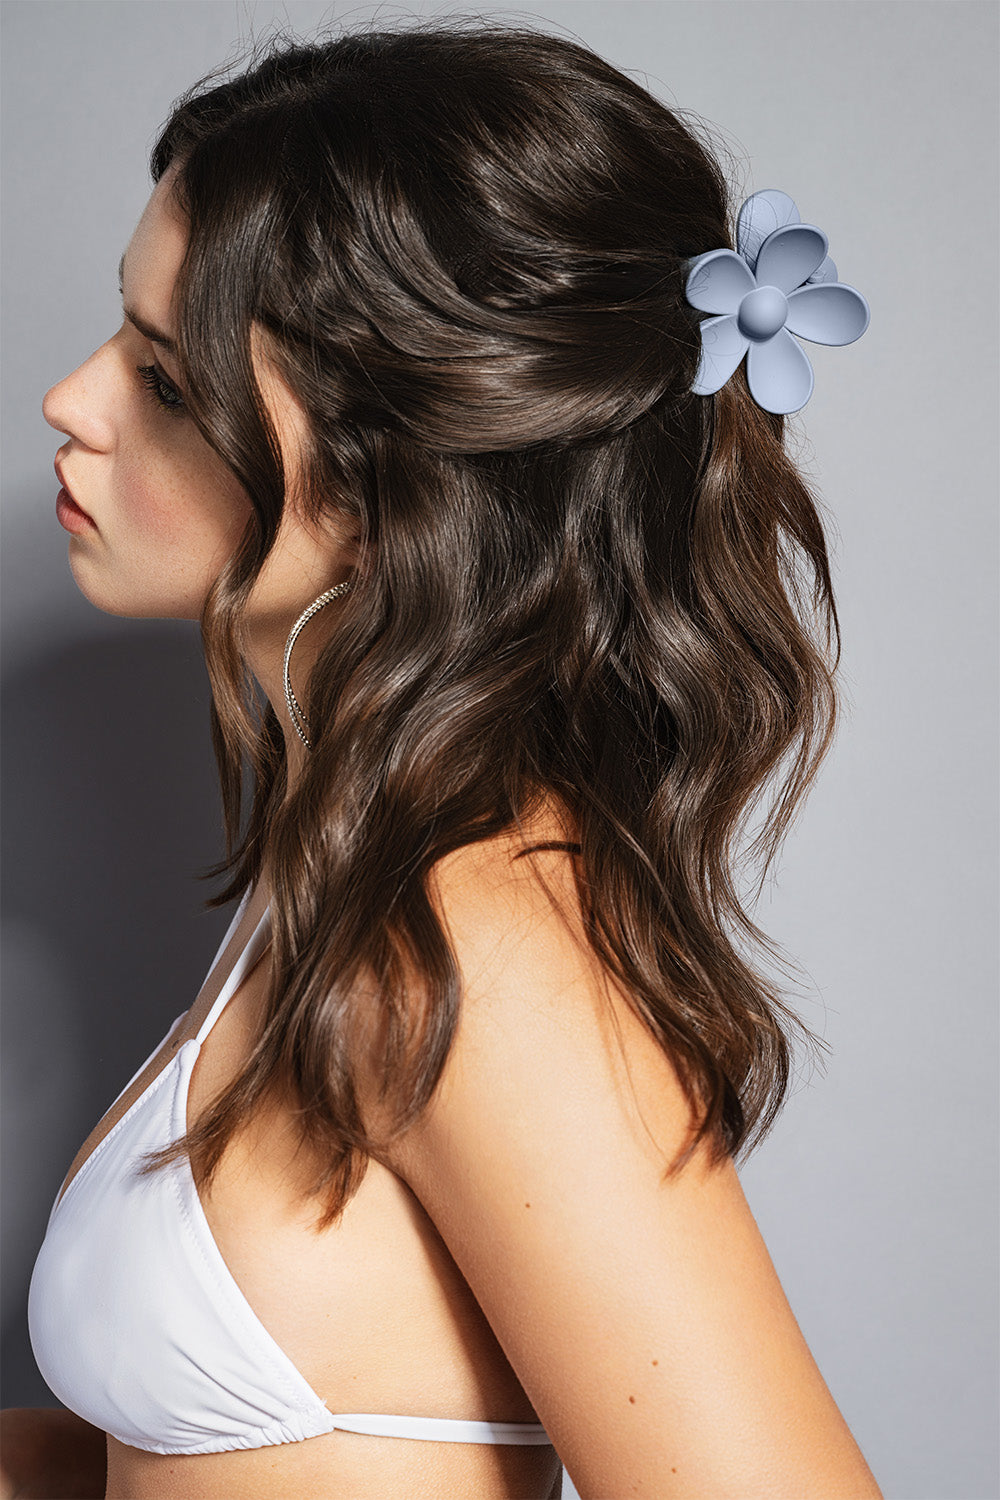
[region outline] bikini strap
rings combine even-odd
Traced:
[[[221,1013],[243,980],[259,959],[270,941],[270,904],[268,904],[249,939],[237,959],[225,983],[202,1022],[195,1038],[200,1047]],[[231,926],[230,936],[235,929],[247,903],[246,896]],[[220,955],[228,945],[224,942]]]
[[[404,1437],[438,1441],[500,1444],[544,1445],[552,1442],[542,1425],[535,1423],[519,1423],[456,1419],[441,1419],[429,1417],[350,1413],[334,1415],[332,1419],[338,1429],[373,1435]]]

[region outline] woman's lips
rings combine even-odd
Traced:
[[[82,532],[88,529],[97,529],[95,524],[91,517],[78,506],[64,485],[57,496],[56,505],[57,520],[68,531],[75,534]]]
[[[57,453],[54,463],[54,472],[62,487],[56,501],[57,519],[64,528],[73,533],[80,533],[89,528],[96,530],[96,523],[77,503],[67,485],[62,470],[60,457]]]

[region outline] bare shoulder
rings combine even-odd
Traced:
[[[454,851],[433,869],[430,890],[455,955],[463,983],[462,1010],[442,1089],[448,1091],[452,1075],[478,1067],[488,1068],[510,1048],[518,1051],[519,1068],[507,1071],[511,1108],[518,1107],[517,1090],[575,1089],[576,1105],[593,1127],[604,1111],[624,1112],[631,1123],[637,1147],[662,1167],[688,1140],[694,1122],[672,1062],[640,1018],[633,1003],[598,959],[587,938],[577,879],[578,862],[572,850],[576,832],[565,817],[549,811],[524,829]]]
[[[740,1500],[871,1500],[880,1493],[801,1335],[730,1160],[713,1165],[703,1147],[670,1179],[664,1170],[688,1140],[693,1121],[673,1065],[587,943],[571,854],[556,849],[524,854],[524,840],[513,835],[455,852],[434,870],[430,888],[462,974],[462,999],[455,1037],[438,1087],[424,1115],[394,1144],[391,1165],[421,1201],[474,1294],[584,1500],[626,1493],[682,1500],[740,1496]]]

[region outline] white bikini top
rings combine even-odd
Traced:
[[[369,1434],[444,1441],[543,1445],[550,1441],[541,1424],[331,1412],[259,1321],[231,1274],[211,1233],[186,1156],[143,1178],[135,1171],[144,1153],[168,1144],[185,1132],[188,1085],[202,1043],[242,980],[263,952],[270,930],[266,910],[195,1038],[187,1039],[85,1160],[53,1207],[31,1280],[28,1304],[29,1335],[40,1372],[58,1399],[85,1420],[131,1447],[159,1454],[204,1454],[296,1442],[340,1429]],[[209,970],[211,974],[233,936],[248,902],[248,891]],[[157,1054],[159,1046],[128,1083],[120,1098]]]

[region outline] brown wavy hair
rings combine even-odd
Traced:
[[[481,19],[450,19],[272,46],[239,75],[205,79],[176,105],[151,154],[155,181],[172,166],[191,237],[178,285],[179,359],[194,420],[246,489],[254,510],[242,543],[212,587],[201,619],[228,841],[216,907],[248,890],[267,849],[273,872],[273,974],[262,1034],[241,1073],[180,1141],[148,1158],[148,1171],[187,1151],[207,1182],[233,1134],[274,1091],[296,1100],[304,1139],[321,1154],[322,1227],[334,1222],[383,1147],[362,1120],[358,1048],[380,1035],[374,1066],[396,1130],[406,1129],[430,1101],[450,1048],[462,994],[458,966],[427,889],[430,870],[449,852],[514,828],[553,800],[571,813],[576,883],[587,940],[674,1064],[699,1125],[675,1172],[704,1138],[715,1161],[751,1149],[771,1127],[789,1089],[792,1031],[823,1048],[743,950],[746,940],[779,952],[745,913],[734,877],[749,816],[770,787],[770,806],[744,857],[763,858],[762,880],[834,734],[840,635],[818,502],[785,449],[784,421],[753,402],[741,367],[714,397],[691,395],[700,355],[700,316],[684,299],[687,258],[734,242],[726,176],[699,128],[576,41]],[[315,748],[289,795],[281,724],[255,695],[242,658],[241,613],[277,532],[286,493],[280,448],[253,371],[254,329],[309,419],[301,504],[314,520],[335,512],[359,523],[361,561],[335,631],[312,671],[305,705]],[[240,800],[249,765],[252,805]]]

